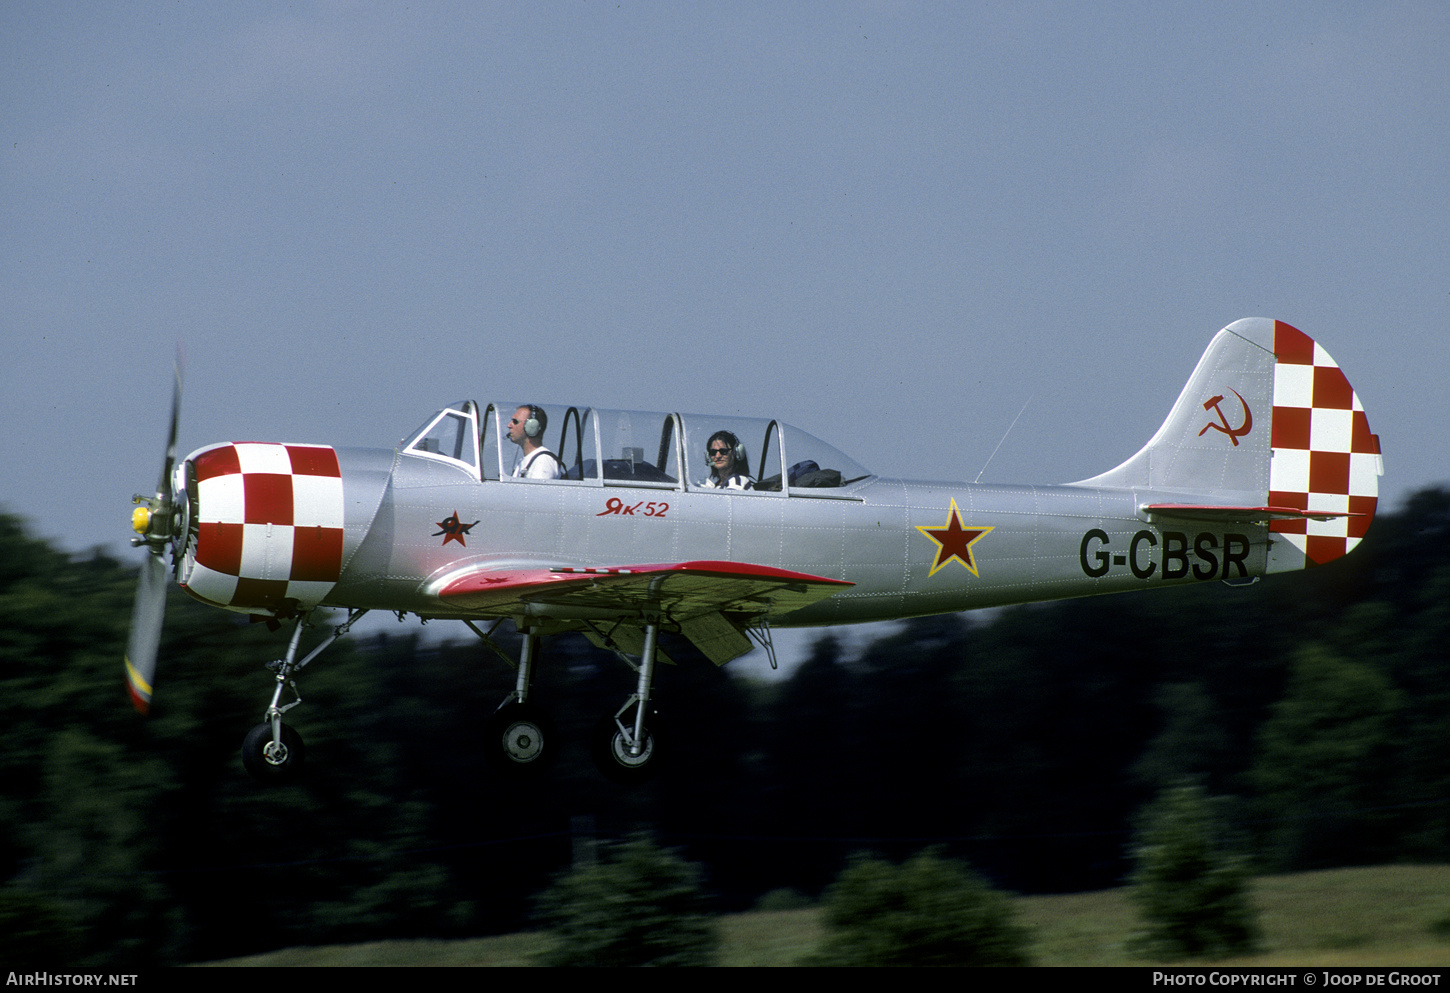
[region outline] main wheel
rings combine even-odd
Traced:
[[[488,720],[485,731],[485,739],[489,748],[489,757],[495,766],[510,773],[537,773],[551,761],[556,753],[554,727],[543,710],[531,704],[513,702],[500,707]]]
[[[279,748],[273,740],[272,729],[270,723],[262,723],[250,730],[244,739],[241,751],[243,764],[249,774],[259,782],[271,785],[281,784],[295,779],[300,773],[305,760],[305,748],[302,738],[296,731],[286,724],[281,724],[281,744]]]
[[[646,781],[658,772],[663,754],[658,726],[646,723],[639,753],[633,755],[625,734],[620,729],[613,714],[600,720],[595,727],[591,742],[591,753],[597,768],[606,778],[624,785],[633,785]],[[627,726],[631,725],[632,717],[621,718]]]

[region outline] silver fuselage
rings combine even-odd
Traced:
[[[866,622],[1214,579],[1245,580],[1264,573],[1267,530],[1263,525],[1189,526],[1150,523],[1136,491],[1071,485],[1014,486],[901,480],[873,476],[839,489],[779,493],[700,489],[679,485],[557,480],[479,479],[460,467],[395,451],[338,449],[347,500],[344,569],[325,605],[405,610],[427,617],[473,616],[435,595],[449,577],[470,571],[521,568],[606,567],[699,560],[749,563],[850,582],[854,586],[807,608],[769,619],[778,626]],[[953,504],[962,528],[987,531],[969,548],[975,575],[959,557],[938,565],[942,547],[924,531],[949,527]],[[462,541],[440,538],[442,523],[451,516],[469,527]]]

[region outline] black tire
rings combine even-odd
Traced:
[[[557,753],[557,737],[552,723],[542,709],[532,704],[513,702],[500,707],[488,720],[485,727],[485,740],[490,761],[496,768],[511,774],[534,775],[547,767]]]
[[[296,731],[286,724],[281,725],[282,755],[269,755],[270,747],[273,743],[271,725],[263,722],[249,731],[244,740],[241,751],[243,764],[249,774],[258,782],[270,785],[278,785],[295,780],[301,772],[305,761],[306,751],[302,738]]]
[[[596,724],[591,740],[591,755],[600,773],[610,780],[623,785],[636,785],[651,779],[660,769],[664,752],[656,718],[651,714],[644,730],[644,748],[638,756],[631,755],[624,735],[620,730],[613,715],[607,715]],[[628,725],[632,718],[625,716],[624,721]]]

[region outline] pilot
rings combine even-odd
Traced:
[[[745,450],[734,434],[726,430],[720,430],[711,435],[707,443],[706,457],[712,473],[700,484],[704,488],[722,488],[742,490],[754,489],[754,480],[749,474]]]
[[[553,452],[539,442],[547,427],[547,415],[543,409],[533,404],[526,404],[518,407],[508,425],[508,439],[521,447],[524,456],[515,466],[512,476],[531,479],[550,480],[561,478],[562,473],[560,460]]]

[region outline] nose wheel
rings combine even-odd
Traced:
[[[241,748],[242,761],[247,772],[257,781],[269,785],[279,785],[296,779],[302,769],[305,759],[305,746],[300,735],[288,725],[278,722],[278,731],[275,735],[271,723],[258,724],[246,735]]]

